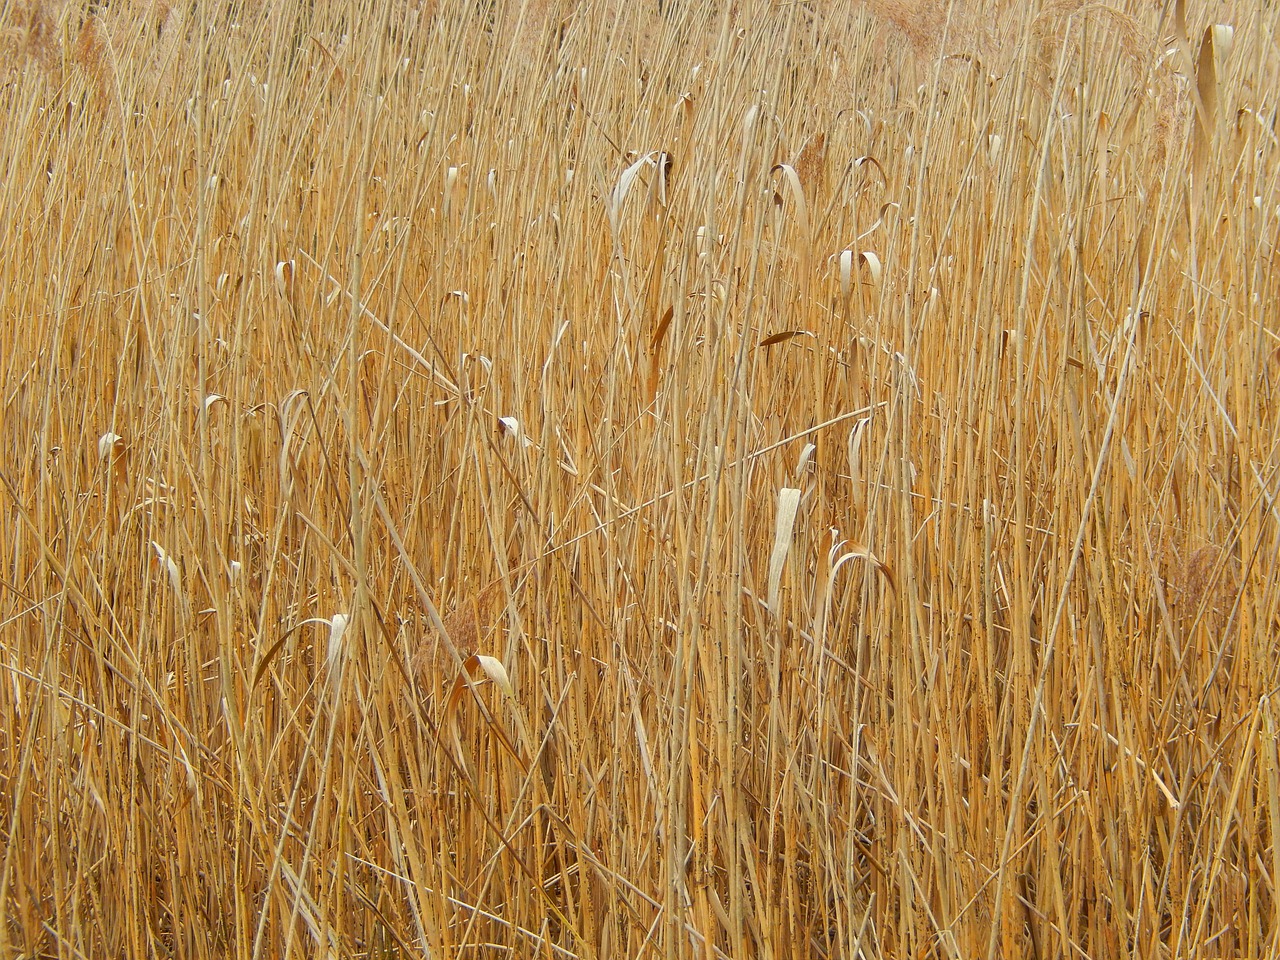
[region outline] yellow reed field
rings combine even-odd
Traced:
[[[1203,958],[1280,956],[1280,259],[1280,6],[1259,0],[966,0],[279,0],[0,2],[0,957],[209,958]]]

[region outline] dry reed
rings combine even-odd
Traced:
[[[5,435],[0,456],[0,956],[221,957],[1203,957],[1280,955],[1280,766],[1275,705],[1280,624],[1277,381],[1279,10],[1255,4],[1000,4],[666,1],[42,3],[0,2],[0,297]]]

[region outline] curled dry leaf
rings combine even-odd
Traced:
[[[881,182],[887,184],[887,179],[882,166],[877,159],[869,155],[865,155],[857,158],[853,161],[853,165],[859,168],[869,163],[874,166],[881,178]]]
[[[862,448],[865,437],[868,433],[872,418],[868,416],[857,420],[850,431],[848,439],[848,455],[851,480],[856,485],[862,480]]]
[[[896,593],[896,583],[890,568],[865,546],[858,544],[853,544],[836,560],[832,566],[830,577],[832,584],[840,568],[850,561],[857,559],[863,560],[871,564],[878,574],[883,576],[888,586]]]
[[[651,350],[650,365],[647,387],[648,396],[651,401],[656,398],[659,376],[661,368],[660,355],[660,349],[663,341],[669,330],[674,314],[674,306],[669,306],[662,316],[652,337],[650,345]]]
[[[278,292],[281,296],[288,297],[291,291],[295,272],[295,260],[289,259],[277,262],[274,269],[275,278]]]
[[[856,238],[859,242],[886,224],[886,219],[890,213],[900,213],[900,205],[894,201],[886,201],[881,208],[877,220]]]
[[[652,153],[646,153],[625,169],[621,175],[609,199],[608,212],[611,227],[616,234],[618,229],[622,207],[627,195],[639,174],[645,166],[654,162]]]
[[[514,697],[515,692],[504,666],[497,658],[477,654],[474,658],[479,667],[490,680],[494,682],[507,697]]]
[[[803,235],[807,239],[810,233],[810,221],[808,208],[799,176],[795,168],[789,164],[781,163],[774,166],[771,173],[781,173],[791,195],[795,206]]]
[[[759,343],[759,347],[768,347],[791,339],[800,336],[805,336],[816,337],[816,334],[807,330],[790,330],[781,332],[768,336]]]
[[[503,665],[496,658],[478,655],[472,655],[463,662],[463,672],[458,675],[445,708],[445,723],[455,739],[456,748],[460,750],[461,746],[458,736],[456,706],[467,686],[466,676],[470,676],[474,682],[482,677],[492,680],[507,697],[514,697],[514,691]],[[498,722],[486,713],[485,718],[489,729],[505,749],[526,773],[530,767]]]
[[[340,613],[331,618],[315,617],[303,620],[284,632],[269,649],[265,651],[259,659],[250,688],[254,690],[265,674],[273,661],[283,648],[289,637],[301,628],[310,624],[321,624],[329,627],[330,633],[328,648],[326,651],[327,663],[331,668],[334,660],[340,652],[342,640],[349,622],[349,615]],[[237,577],[240,571],[240,563],[232,560],[230,574],[233,580]]]
[[[665,151],[659,151],[655,161],[657,173],[653,187],[654,195],[661,206],[666,207],[668,200],[668,190],[674,167],[674,162],[670,154]]]
[[[776,613],[782,573],[794,534],[794,524],[801,497],[801,491],[796,488],[784,488],[779,489],[774,542],[770,558],[768,576],[768,608]]]
[[[883,268],[879,257],[873,251],[862,251],[859,256],[860,262],[866,265],[870,274],[872,283],[876,288],[880,288]]]
[[[813,457],[817,449],[817,445],[811,442],[805,444],[800,456],[796,470],[796,474],[797,478],[804,475],[805,471],[813,462]]]
[[[166,573],[171,587],[175,593],[181,593],[181,578],[178,565],[173,559],[156,541],[152,540],[150,544],[154,551],[156,564]]]
[[[506,416],[497,418],[499,432],[520,442],[523,447],[529,447],[534,445],[534,441],[525,435],[518,419],[514,417]]]
[[[651,340],[651,347],[655,350],[660,346],[668,330],[674,315],[674,310],[673,306],[669,306],[664,313],[656,328]]]
[[[503,664],[494,657],[472,654],[463,661],[464,674],[460,673],[454,683],[447,704],[446,710],[451,711],[461,697],[467,686],[466,676],[470,676],[473,682],[479,682],[485,679],[492,680],[507,697],[514,697],[514,690]]]
[[[118,455],[124,451],[124,439],[119,435],[109,430],[99,438],[98,445],[98,451],[99,459],[102,460]]]

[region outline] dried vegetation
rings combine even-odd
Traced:
[[[1280,760],[1277,756],[1280,510],[1277,448],[1280,8],[1266,3],[973,3],[710,0],[45,3],[0,1],[0,399],[0,955],[79,957],[1222,957],[1280,953]]]

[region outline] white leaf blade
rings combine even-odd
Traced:
[[[108,431],[99,438],[98,445],[98,454],[100,460],[104,460],[122,448],[123,438],[112,431]]]
[[[794,534],[794,524],[802,493],[798,488],[784,488],[779,489],[774,541],[769,563],[768,584],[768,608],[776,614],[782,574]]]
[[[343,640],[349,621],[349,615],[341,613],[335,613],[329,622],[330,632],[327,648],[326,662],[330,670],[334,669],[339,663],[343,652]]]
[[[476,658],[480,667],[489,679],[494,682],[507,697],[514,697],[515,692],[504,666],[499,659],[490,656],[480,655]]]
[[[618,230],[622,206],[635,180],[644,166],[653,162],[652,153],[646,153],[624,170],[610,197],[609,204],[609,218],[611,227],[615,234]]]

